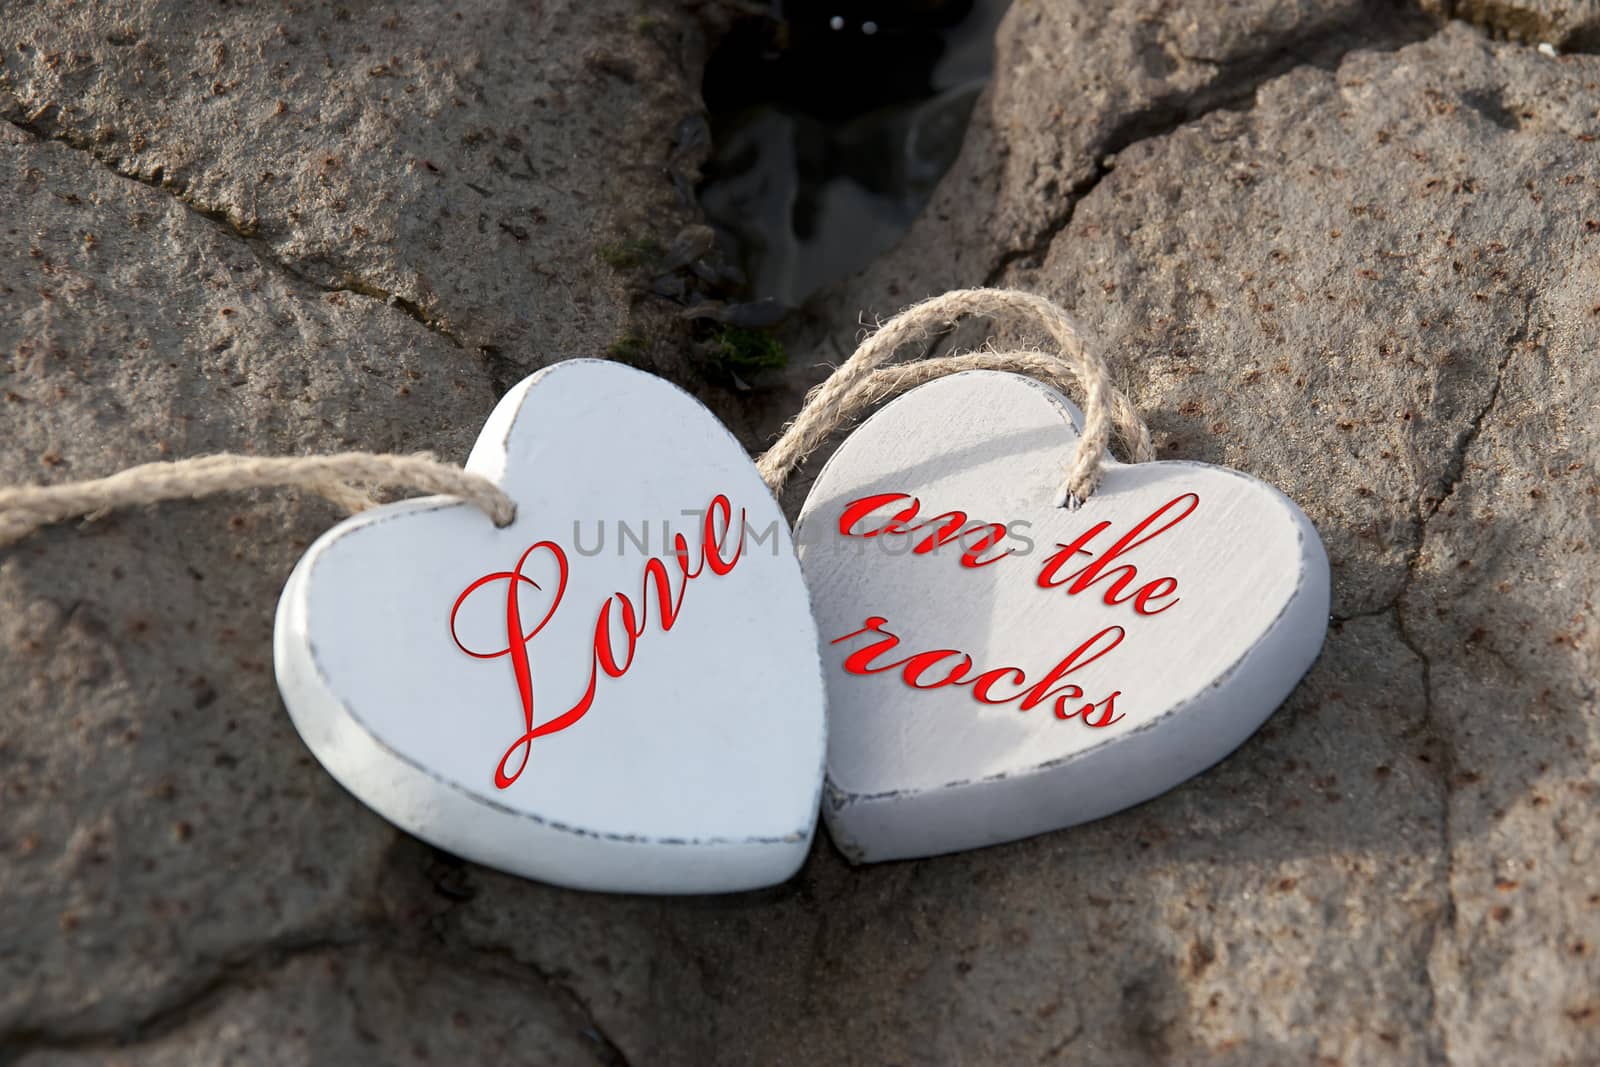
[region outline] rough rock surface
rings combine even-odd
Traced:
[[[696,164],[695,19],[625,3],[391,8],[380,26],[333,5],[274,11],[175,4],[39,5],[9,13],[0,65],[0,249],[0,482],[57,481],[105,474],[135,462],[229,450],[275,454],[359,448],[464,457],[505,382],[554,358],[601,354],[635,333],[670,338],[660,303],[639,299],[631,259],[696,217],[681,188]],[[54,528],[0,554],[0,901],[0,1058],[56,1044],[88,1047],[164,1028],[270,960],[414,930],[419,900],[435,901],[426,854],[362,810],[316,767],[283,715],[271,674],[272,604],[296,556],[337,514],[322,502],[282,493],[113,514],[81,528]],[[682,368],[668,341],[634,358]]]
[[[1123,923],[1200,931],[1193,957],[1170,945],[1155,970],[1179,995],[1152,985],[1146,953],[1061,961],[1064,973],[1096,976],[1077,1003],[1096,1008],[1073,1048],[1088,1059],[1277,1062],[1581,1063],[1599,1058],[1600,916],[1593,815],[1600,753],[1594,551],[1600,540],[1597,253],[1600,249],[1600,61],[1496,43],[1457,23],[1397,51],[1351,51],[1329,70],[1307,65],[1258,86],[1249,100],[1127,146],[1081,194],[1056,203],[1043,232],[987,276],[974,267],[926,285],[927,247],[980,248],[991,212],[980,198],[965,212],[932,220],[843,294],[835,338],[848,337],[860,308],[877,317],[942,286],[990,281],[1035,289],[1065,302],[1119,364],[1165,455],[1224,463],[1265,477],[1301,501],[1322,531],[1334,564],[1336,621],[1321,662],[1266,731],[1210,776],[1090,833],[1132,833],[1148,818],[1182,841],[1208,829],[1195,807],[1262,812],[1187,863],[1169,841],[1158,847],[1174,869],[1166,886],[1110,908]],[[1083,853],[1042,878],[1056,896],[1080,900],[1126,872]],[[1048,154],[1055,132],[1019,123],[996,160]],[[991,99],[1029,98],[1029,74],[995,83]],[[1044,1059],[1053,1027],[1039,1026],[1023,1057]],[[1151,1021],[1138,1035],[1111,1036],[1132,1017]],[[1018,45],[1016,14],[1001,43]],[[1018,846],[1033,859],[1049,846]]]
[[[896,307],[904,295],[996,279],[1010,263],[1036,256],[1071,218],[1072,205],[1102,174],[1104,158],[1127,145],[1219,106],[1243,104],[1261,82],[1302,64],[1329,65],[1355,46],[1390,46],[1425,35],[1433,24],[1414,9],[1380,0],[1314,0],[1288,5],[1265,0],[1230,0],[1225,4],[1172,4],[1159,0],[1129,0],[1109,6],[1087,0],[1052,3],[1016,0],[1001,30],[995,77],[977,103],[960,155],[896,254],[885,258],[835,297],[846,301],[876,298]]]
[[[207,1012],[174,1025],[167,1039],[115,1053],[115,1062],[133,1067],[178,1067],[191,1064],[364,1064],[491,1063],[545,1067],[587,1067],[615,1059],[615,1054],[565,1001],[515,966],[494,960],[436,960],[407,951],[360,946],[302,953],[266,973],[235,978]],[[80,1067],[107,1062],[107,1049],[93,1045],[48,1050],[26,1059],[30,1067]]]
[[[47,1032],[115,1027],[206,981],[221,963],[276,941],[325,935],[367,921],[369,887],[381,878],[392,838],[352,819],[338,786],[318,774],[278,707],[271,671],[271,605],[293,559],[337,513],[321,503],[272,494],[180,509],[115,513],[82,529],[54,528],[0,554],[1,771],[7,816],[0,831],[5,906],[0,912],[0,1025]],[[132,462],[235,449],[270,454],[362,447],[463,454],[494,395],[480,360],[379,302],[346,292],[324,292],[282,272],[235,236],[160,192],[119,177],[70,148],[41,142],[11,129],[0,146],[8,271],[0,287],[6,362],[0,370],[0,467],[7,482],[59,480],[108,473]]]
[[[294,558],[334,512],[286,493],[139,510],[45,532],[0,555],[0,1063],[241,1062],[1026,1063],[1586,1063],[1600,1059],[1600,773],[1595,545],[1599,544],[1600,66],[1360,3],[1117,5],[1095,23],[1086,5],[1017,0],[967,150],[924,222],[897,251],[833,297],[816,358],[797,358],[796,386],[869,315],[945,286],[1000,281],[1063,300],[1118,361],[1165,454],[1230,464],[1281,485],[1320,525],[1335,565],[1335,619],[1320,663],[1264,730],[1221,766],[1156,801],[1100,823],[967,855],[851,870],[824,839],[791,884],[733,898],[649,899],[567,893],[457,863],[388,828],[320,772],[282,714],[270,674],[270,606]],[[0,480],[37,481],[97,475],[133,461],[222,449],[428,448],[459,459],[505,378],[550,356],[601,350],[651,308],[594,257],[630,206],[660,205],[657,238],[694,218],[675,198],[670,134],[692,110],[693,59],[644,72],[642,52],[694,27],[680,12],[647,13],[642,29],[612,4],[453,13],[407,7],[389,49],[327,7],[288,17],[120,6],[114,27],[77,7],[12,20],[0,83],[13,124],[0,138]],[[476,129],[595,161],[515,197]],[[478,202],[541,206],[552,228],[508,244],[476,241],[457,215]],[[529,87],[576,68],[582,84],[536,121]],[[638,73],[631,81],[589,54],[594,17]],[[321,184],[310,167],[329,156],[371,160]],[[774,428],[785,401],[724,411]],[[525,285],[532,263],[561,260],[558,283]],[[301,123],[271,131],[278,96]]]
[[[388,299],[437,331],[500,362],[504,385],[555,359],[598,355],[625,339],[656,337],[663,326],[651,303],[632,300],[635,272],[691,218],[693,170],[707,147],[697,116],[700,36],[696,23],[658,4],[619,0],[445,5],[415,0],[361,13],[337,2],[216,10],[203,3],[40,4],[12,14],[0,80],[0,113],[32,132],[76,146],[120,173],[159,187],[238,233],[257,239],[279,264],[319,285]]]
[[[1423,7],[1438,16],[1454,17],[1471,22],[1495,35],[1530,44],[1548,44],[1561,50],[1592,51],[1600,44],[1600,0],[1423,0]]]

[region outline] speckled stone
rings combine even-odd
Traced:
[[[1159,799],[1098,823],[966,855],[850,869],[824,838],[790,884],[732,898],[653,899],[568,893],[455,863],[393,830],[341,791],[308,756],[282,712],[270,674],[271,603],[299,550],[335,517],[328,505],[283,493],[138,509],[43,532],[0,556],[0,1062],[475,1062],[751,1063],[1590,1063],[1600,1059],[1597,578],[1600,349],[1600,59],[1560,57],[1362,4],[1117,5],[1092,24],[1086,5],[1018,0],[997,45],[1001,62],[959,164],[906,244],[822,303],[790,384],[808,385],[869,317],[935,288],[997,281],[1064,301],[1120,368],[1164,455],[1226,463],[1282,486],[1316,520],[1333,557],[1335,618],[1320,662],[1267,726],[1224,764]],[[677,204],[670,133],[693,108],[694,57],[656,69],[637,51],[699,32],[682,10],[628,17],[611,4],[453,14],[417,4],[375,37],[320,6],[294,18],[227,11],[205,27],[130,3],[107,24],[81,7],[14,19],[0,80],[14,124],[0,143],[0,477],[9,482],[90,477],[142,460],[228,448],[278,453],[364,446],[463,456],[507,373],[610,343],[642,310],[624,274],[591,266],[625,205]],[[551,238],[477,240],[456,213],[502,201],[546,211]],[[549,207],[494,168],[507,132],[552,152]],[[720,407],[753,440],[792,413],[791,396]],[[547,121],[531,98],[560,91],[567,103]],[[330,137],[346,165],[320,182]],[[528,287],[537,260],[563,280]],[[305,127],[316,107],[343,124]]]

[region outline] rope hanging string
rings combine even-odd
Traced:
[[[1085,427],[1062,485],[1062,497],[1083,501],[1094,491],[1113,425],[1131,461],[1142,462],[1155,458],[1149,432],[1128,398],[1114,386],[1104,361],[1089,349],[1064,311],[1043,297],[1011,290],[975,289],[954,291],[912,306],[886,322],[860,344],[855,353],[809,394],[800,412],[756,466],[776,495],[792,472],[823,444],[834,430],[889,396],[947,375],[980,368],[1024,373],[1067,391],[1077,384],[1084,392]],[[0,546],[11,544],[43,526],[79,517],[93,517],[116,508],[261,488],[289,487],[312,491],[353,514],[374,505],[369,489],[385,485],[456,497],[484,511],[499,527],[509,525],[515,517],[515,502],[491,480],[421,453],[413,455],[348,452],[322,456],[268,457],[222,454],[135,466],[103,478],[61,484],[0,489]],[[996,316],[1009,313],[1039,321],[1062,354],[982,351],[885,366],[906,344],[929,337],[964,315]]]
[[[261,488],[289,487],[310,490],[353,514],[376,503],[363,486],[402,486],[425,492],[459,497],[484,511],[499,526],[509,525],[516,511],[511,498],[489,479],[427,456],[348,452],[322,456],[268,457],[222,454],[135,466],[103,478],[49,486],[0,489],[0,547],[14,542],[43,526],[73,518],[93,516],[116,508],[179,499],[196,499],[220,493]]]
[[[888,394],[950,374],[976,369],[1014,370],[1069,388],[1076,383],[1084,392],[1085,427],[1062,486],[1062,496],[1085,501],[1099,483],[1101,461],[1114,424],[1134,463],[1155,458],[1149,431],[1128,398],[1115,387],[1105,362],[1086,345],[1073,322],[1061,308],[1045,298],[1016,290],[970,289],[950,292],[912,306],[891,319],[861,343],[856,352],[810,393],[802,409],[774,445],[757,460],[757,468],[776,494],[792,471],[827,440],[836,428]],[[996,316],[1010,314],[1041,323],[1060,351],[1060,358],[1036,352],[975,352],[882,368],[904,345],[926,338],[966,315]]]

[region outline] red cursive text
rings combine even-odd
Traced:
[[[644,635],[653,599],[661,632],[670,631],[678,620],[689,583],[703,574],[725,576],[741,559],[745,538],[746,513],[741,509],[735,530],[729,499],[718,493],[706,508],[699,547],[691,567],[689,544],[681,533],[673,537],[673,568],[656,556],[646,562],[637,602],[620,591],[609,596],[598,609],[584,695],[573,706],[547,721],[535,723],[533,675],[529,662],[528,644],[554,617],[567,587],[568,560],[561,546],[549,540],[537,542],[524,551],[512,570],[487,573],[466,586],[452,605],[449,618],[452,638],[461,651],[478,660],[509,656],[522,708],[523,732],[505,751],[494,771],[495,786],[503,790],[515,782],[526,767],[534,740],[566,729],[584,716],[594,703],[601,676],[621,679],[631,666],[639,639]],[[464,603],[478,590],[499,582],[506,582],[505,619],[506,646],[487,652],[467,648],[457,633],[457,617]],[[556,563],[558,578],[548,609],[540,620],[525,631],[518,598],[523,586],[541,587],[524,573],[530,559],[542,551]],[[621,625],[620,641],[614,633],[616,623]]]
[[[1132,600],[1135,613],[1147,616],[1165,611],[1177,603],[1177,597],[1154,609],[1150,605],[1155,601],[1172,596],[1178,587],[1174,577],[1160,577],[1124,594],[1124,590],[1137,579],[1137,568],[1126,562],[1106,570],[1113,560],[1154,539],[1184,520],[1199,504],[1199,497],[1191,492],[1175,497],[1142,520],[1118,540],[1102,555],[1068,575],[1060,576],[1061,569],[1078,554],[1092,554],[1086,545],[1110,526],[1110,521],[1101,521],[1068,544],[1058,544],[1058,551],[1047,560],[1037,579],[1040,588],[1050,589],[1065,585],[1067,595],[1075,595],[1108,578],[1113,579],[1103,596],[1103,603],[1112,606]],[[1147,529],[1165,517],[1165,521],[1153,529]]]
[[[949,511],[914,525],[907,525],[919,514],[920,500],[901,493],[884,493],[855,500],[845,507],[838,522],[840,535],[869,538],[885,535],[924,535],[914,543],[912,551],[919,555],[927,554],[953,540],[957,540],[965,550],[960,561],[963,567],[978,568],[998,561],[1011,553],[1011,548],[982,559],[983,554],[1001,543],[1008,534],[1007,526],[997,523],[969,522],[965,511]],[[871,526],[857,529],[876,510],[908,500],[889,518]],[[970,543],[967,538],[976,534],[976,540]]]
[[[844,661],[845,671],[862,676],[899,670],[902,680],[912,688],[929,690],[952,686],[970,686],[974,700],[987,705],[1017,704],[1025,712],[1049,701],[1057,720],[1080,718],[1085,725],[1097,728],[1108,727],[1124,717],[1114,711],[1118,690],[1098,701],[1081,703],[1085,691],[1075,684],[1062,684],[1064,678],[1114,650],[1126,634],[1121,626],[1107,626],[1072,650],[1042,678],[1030,686],[1022,668],[1003,666],[971,674],[974,664],[970,655],[955,649],[940,649],[918,653],[884,663],[873,662],[898,648],[900,639],[885,628],[887,620],[879,616],[868,617],[863,628],[830,641],[834,644],[870,634],[874,640],[849,654]],[[1009,693],[996,692],[997,686],[1020,687]]]
[[[1120,689],[1099,700],[1082,704],[1084,690],[1062,679],[1114,650],[1126,636],[1122,626],[1106,626],[1070,652],[1040,680],[1030,685],[1021,667],[999,667],[976,672],[971,656],[956,649],[936,649],[885,662],[877,661],[898,647],[899,638],[885,629],[886,619],[874,615],[859,630],[833,640],[832,645],[869,634],[875,638],[846,657],[844,669],[862,676],[898,670],[904,683],[918,690],[968,685],[976,702],[991,705],[1016,703],[1024,712],[1049,701],[1058,720],[1077,718],[1090,727],[1107,727],[1125,717],[1114,709]],[[1097,554],[1089,545],[1111,528],[1110,520],[1099,521],[1068,543],[1059,544],[1038,573],[1035,585],[1045,590],[1064,588],[1067,596],[1075,596],[1105,583],[1100,600],[1111,608],[1128,602],[1136,616],[1158,615],[1179,603],[1177,578],[1163,575],[1140,583],[1137,567],[1125,557],[1179,525],[1199,506],[1199,496],[1189,491],[1166,502]],[[885,492],[853,500],[841,510],[836,529],[844,537],[871,538],[899,535],[913,537],[912,552],[923,556],[958,538],[966,550],[959,561],[963,568],[985,567],[1011,555],[1016,549],[994,551],[1012,530],[1008,524],[969,521],[964,511],[951,511],[917,522],[921,501],[904,493]],[[1081,554],[1091,558],[1068,573]],[[1025,687],[1005,695],[1004,687]]]

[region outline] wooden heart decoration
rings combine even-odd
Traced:
[[[1233,470],[1192,462],[1104,463],[1101,486],[1077,509],[1060,506],[1060,479],[1078,444],[1082,415],[1056,391],[1026,377],[975,370],[921,385],[883,408],[846,438],[812,486],[795,532],[822,645],[830,718],[824,817],[840,850],[857,862],[930,855],[1000,843],[1098,818],[1158,795],[1216,762],[1243,742],[1286,697],[1317,656],[1328,624],[1329,576],[1325,551],[1311,522],[1279,491]]]
[[[807,595],[784,518],[743,448],[706,408],[671,383],[619,364],[577,359],[548,367],[511,389],[489,417],[466,466],[494,480],[516,503],[516,519],[502,530],[469,504],[437,497],[382,506],[340,523],[310,547],[287,582],[276,617],[275,660],[280,689],[297,729],[318,759],[356,797],[398,826],[452,853],[520,875],[578,888],[669,893],[738,890],[781,882],[801,864],[814,831],[825,747],[823,687]]]

